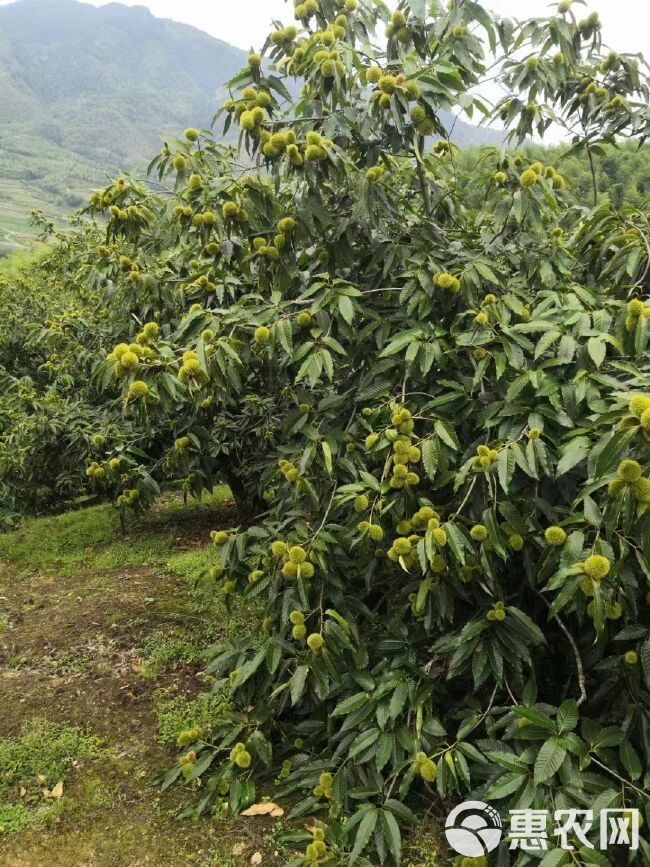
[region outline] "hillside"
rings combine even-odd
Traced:
[[[241,67],[244,53],[193,28],[155,18],[143,7],[130,8],[115,3],[98,8],[68,0],[23,0],[0,9],[0,58],[6,86],[0,90],[0,109],[16,132],[36,136],[51,145],[59,146],[86,159],[108,164],[131,162],[155,147],[159,132],[174,132],[184,122],[209,123],[215,103],[216,90]]]
[[[88,189],[121,168],[143,168],[160,146],[161,137],[177,135],[186,125],[209,126],[218,102],[219,89],[244,65],[246,53],[195,28],[155,17],[145,8],[111,4],[98,8],[71,0],[20,0],[0,8],[0,161],[0,253],[4,241],[13,246],[27,230],[26,215],[33,206],[42,207],[49,216],[60,217],[84,201]],[[459,144],[499,143],[500,134],[457,121],[453,136]]]
[[[99,8],[68,0],[23,0],[0,8],[0,113],[4,120],[0,134],[0,173],[3,204],[2,224],[19,231],[26,211],[37,204],[56,216],[81,203],[89,186],[101,180],[106,172],[143,165],[160,145],[160,135],[173,135],[189,123],[208,126],[214,113],[219,87],[241,67],[246,53],[191,27],[155,18],[144,8],[112,4]]]

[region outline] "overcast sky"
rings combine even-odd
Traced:
[[[225,41],[242,48],[260,47],[268,33],[271,20],[276,17],[290,24],[293,20],[293,2],[284,0],[123,0],[128,5],[145,5],[156,15],[193,25]],[[604,40],[619,51],[642,52],[650,59],[650,0],[590,0],[586,6],[576,5],[578,17],[584,17],[586,9],[598,11],[603,22]],[[483,0],[484,4],[499,14],[522,18],[545,14],[550,7],[546,0]],[[97,6],[105,5],[112,0],[87,0]],[[13,0],[0,0],[0,5],[5,5]]]

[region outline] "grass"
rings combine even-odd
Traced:
[[[159,632],[146,637],[143,643],[143,649],[146,657],[142,672],[143,676],[149,679],[155,680],[164,668],[171,663],[197,664],[201,662],[204,642],[197,637],[188,637],[184,631],[177,631],[177,633]]]
[[[0,738],[0,827],[5,835],[18,834],[34,823],[47,823],[51,815],[59,812],[59,801],[63,793],[63,786],[73,768],[78,769],[82,762],[99,757],[102,748],[98,739],[88,735],[79,727],[53,723],[37,718],[27,721],[18,737]]]
[[[180,733],[189,729],[210,724],[218,712],[219,707],[223,701],[223,696],[211,693],[201,693],[192,699],[182,696],[169,697],[165,691],[158,691],[154,696],[154,712],[156,717],[157,737],[161,743],[174,744]]]
[[[176,573],[183,576],[189,581],[194,581],[209,567],[213,560],[213,556],[212,551],[208,548],[187,551],[182,553],[174,554],[168,558],[167,565]]]
[[[0,834],[9,835],[15,835],[20,833],[26,829],[31,823],[31,818],[29,813],[23,804],[9,805],[0,802]]]
[[[214,548],[202,548],[174,554],[166,560],[166,567],[175,574],[183,577],[187,583],[193,613],[198,616],[210,615],[213,623],[218,616],[219,629],[226,637],[232,637],[250,628],[250,623],[255,621],[259,606],[257,601],[248,601],[246,607],[235,607],[230,611],[213,611],[214,596],[213,581],[207,576],[206,571],[216,558]],[[205,636],[207,640],[215,640],[214,631],[208,630]]]
[[[102,547],[110,559],[114,560],[114,542],[119,549],[123,548],[125,543],[118,541],[119,531],[119,519],[114,509],[107,504],[47,518],[26,520],[18,532],[0,537],[0,557],[23,572],[53,568],[63,572],[70,567],[79,566],[86,559],[90,549]]]
[[[35,571],[56,570],[58,574],[64,576],[72,574],[91,560],[94,569],[103,570],[128,566],[145,566],[162,565],[172,556],[178,531],[191,522],[199,515],[209,514],[211,509],[222,506],[231,500],[228,487],[220,486],[200,503],[191,500],[186,507],[177,501],[168,502],[161,510],[145,517],[141,523],[133,523],[127,539],[122,535],[117,511],[110,505],[100,505],[45,518],[27,519],[18,532],[0,536],[0,558],[10,563],[22,574]],[[184,573],[193,571],[189,564],[185,564]],[[199,559],[205,554],[196,554]]]
[[[100,745],[97,739],[88,735],[79,727],[51,723],[43,719],[36,718],[26,722],[19,737],[0,738],[0,798],[7,798],[12,790],[18,787],[23,791],[24,804],[40,798],[44,787],[53,787],[58,783],[65,780],[74,765],[78,765],[81,760],[94,758],[99,755]]]
[[[208,692],[200,675],[205,645],[226,635],[232,621],[218,592],[200,578],[213,553],[209,540],[209,529],[231,526],[232,502],[229,490],[222,486],[200,503],[165,496],[153,512],[130,524],[127,539],[121,533],[117,513],[108,505],[92,506],[57,516],[27,520],[18,532],[0,536],[0,657],[3,661],[0,696],[0,863],[65,867],[73,863],[100,863],[109,867],[146,865],[208,867],[226,865],[236,844],[250,855],[265,844],[210,820],[196,824],[177,818],[197,801],[194,792],[179,786],[161,794],[152,782],[177,759],[175,742],[180,731],[213,718],[221,698]],[[250,628],[250,615],[237,611],[239,627]],[[61,781],[61,797],[45,797]]]

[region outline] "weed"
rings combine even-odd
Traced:
[[[20,786],[26,789],[27,799],[40,793],[42,788],[51,787],[64,780],[74,765],[81,760],[95,758],[101,754],[101,745],[97,739],[88,735],[79,727],[50,723],[41,719],[33,719],[23,730],[19,737],[0,739],[0,795],[6,794],[11,787]]]
[[[143,674],[147,679],[155,679],[167,663],[174,662],[189,664],[197,662],[201,657],[203,648],[198,636],[193,637],[182,634],[172,635],[158,632],[147,637],[144,643],[144,652],[146,657]]]
[[[162,691],[157,691],[154,697],[154,711],[157,725],[158,739],[161,743],[174,743],[181,732],[192,728],[212,725],[224,700],[224,695],[217,693],[201,693],[192,700],[184,696],[177,696],[171,699]]]
[[[0,802],[0,835],[4,834],[11,835],[18,834],[27,828],[31,823],[31,818],[29,813],[25,808],[23,804],[9,805]]]
[[[47,801],[42,797],[47,790],[63,783],[71,771],[80,761],[92,759],[102,754],[100,743],[96,738],[89,736],[78,727],[53,724],[41,719],[33,719],[23,730],[19,737],[0,739],[0,834],[14,835],[23,831],[37,819],[45,824],[55,822],[67,806],[67,799],[61,797],[61,791],[57,797]],[[21,795],[21,802],[10,803],[17,790]]]

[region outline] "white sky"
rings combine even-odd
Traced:
[[[288,24],[293,21],[293,3],[288,0],[121,0],[128,5],[143,5],[148,7],[154,15],[193,25],[223,40],[241,48],[260,47],[269,31],[271,19],[276,18]],[[584,6],[577,0],[575,7],[579,18],[596,9],[602,19],[604,42],[622,52],[643,52],[650,60],[650,2],[646,0],[591,0]],[[550,7],[546,0],[483,0],[484,4],[499,14],[523,18],[546,14]],[[112,0],[87,0],[96,6],[105,5]],[[0,0],[0,5],[5,5],[13,0]]]

